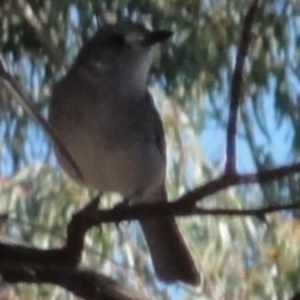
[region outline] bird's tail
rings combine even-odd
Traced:
[[[161,217],[156,219],[146,220],[140,223],[149,249],[157,276],[162,280],[169,283],[179,281],[189,284],[195,285],[200,283],[200,276],[189,250],[188,249],[173,217]],[[164,199],[166,202],[166,195]]]

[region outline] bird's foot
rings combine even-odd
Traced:
[[[116,204],[113,208],[113,210],[115,210],[121,212],[125,209],[131,205],[132,199],[131,197],[125,197],[121,202]],[[120,222],[115,222],[115,224],[118,230],[120,230]]]

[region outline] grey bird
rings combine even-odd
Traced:
[[[56,156],[63,169],[72,177],[83,185],[95,188],[102,192],[116,192],[136,203],[167,201],[165,186],[165,175],[166,161],[164,131],[160,117],[155,107],[151,96],[147,90],[147,79],[152,60],[151,55],[153,45],[167,40],[173,33],[163,30],[151,31],[141,24],[130,22],[121,22],[114,25],[105,25],[98,30],[92,39],[83,46],[69,72],[54,86],[49,112],[49,121],[82,172],[82,178],[78,177],[61,153],[55,148]],[[200,277],[191,255],[178,229],[173,217],[162,217],[140,222],[153,262],[156,274],[162,280],[169,283],[180,281],[195,285],[200,282]]]

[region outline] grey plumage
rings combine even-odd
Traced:
[[[55,86],[50,105],[49,121],[57,132],[79,167],[83,175],[83,180],[76,177],[71,168],[56,149],[58,160],[67,173],[76,180],[87,186],[96,188],[103,192],[114,191],[137,202],[167,201],[164,184],[165,180],[165,168],[166,162],[164,133],[161,120],[154,106],[151,96],[148,92],[146,84],[151,62],[151,45],[164,40],[171,34],[166,31],[149,31],[142,25],[129,22],[113,25],[107,25],[100,29],[90,41],[83,47],[68,74]],[[159,278],[167,282],[181,281],[192,284],[199,284],[200,278],[190,254],[179,232],[174,219],[166,218],[143,221],[141,225],[154,263],[155,270]]]

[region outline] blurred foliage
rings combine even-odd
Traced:
[[[64,73],[72,62],[79,48],[105,20],[112,21],[125,18],[142,22],[154,28],[167,28],[175,31],[172,40],[157,51],[151,77],[151,89],[164,120],[168,145],[168,190],[171,199],[215,177],[223,169],[225,133],[228,109],[230,84],[243,18],[250,2],[245,0],[171,0],[167,1],[157,0],[90,0],[80,1],[20,0],[16,1],[2,0],[0,4],[0,48],[10,71],[31,95],[41,113],[46,115],[52,84]],[[108,225],[91,230],[87,238],[83,264],[110,275],[158,299],[279,299],[289,299],[299,288],[300,227],[299,214],[293,212],[271,215],[265,223],[253,218],[195,217],[178,220],[204,276],[203,285],[195,289],[180,285],[165,286],[155,279],[146,247],[139,231],[134,224]],[[300,2],[296,0],[268,0],[263,2],[253,29],[253,38],[245,66],[242,106],[237,136],[238,150],[238,166],[240,171],[250,171],[290,163],[299,159],[300,141],[300,97]],[[59,245],[64,241],[66,227],[71,215],[91,198],[92,193],[70,181],[56,165],[49,142],[41,131],[14,101],[12,95],[0,84],[0,213],[9,213],[9,220],[0,223],[1,239],[47,248]],[[299,175],[262,186],[241,187],[217,194],[204,201],[202,205],[234,208],[251,207],[266,203],[297,202],[299,193]],[[19,285],[12,287],[0,281],[0,299],[70,299],[75,298],[57,287]],[[103,206],[112,206],[118,197],[110,194],[102,200]]]

